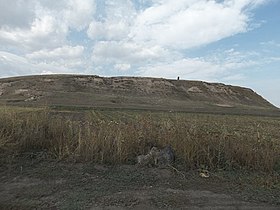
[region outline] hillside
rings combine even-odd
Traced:
[[[29,76],[0,79],[0,104],[5,105],[28,106],[36,106],[47,105],[55,107],[80,107],[117,108],[178,111],[201,112],[212,112],[250,114],[260,114],[264,113],[271,114],[279,114],[279,110],[251,89],[235,86],[226,85],[219,83],[210,83],[199,81],[175,80],[156,78],[128,77],[105,77],[82,75],[45,75],[43,76]]]

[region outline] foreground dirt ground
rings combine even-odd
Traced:
[[[280,198],[279,191],[271,189],[266,191],[262,191],[242,182],[231,182],[226,176],[219,173],[210,173],[210,178],[202,178],[196,170],[180,170],[180,173],[175,171],[170,168],[142,168],[132,165],[109,166],[86,163],[75,163],[51,161],[25,160],[12,160],[8,163],[1,162],[0,173],[0,209],[101,209],[109,209],[113,210],[126,209],[276,209],[280,209]]]

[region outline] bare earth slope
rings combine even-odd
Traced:
[[[5,105],[32,106],[44,105],[57,106],[62,106],[116,108],[139,109],[181,111],[202,112],[246,114],[256,114],[279,115],[279,110],[251,89],[235,86],[226,85],[219,83],[210,83],[199,81],[173,80],[158,78],[124,77],[113,77],[109,78],[96,76],[78,75],[46,75],[42,76],[29,76],[0,79],[0,104]]]

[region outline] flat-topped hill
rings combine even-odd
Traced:
[[[247,88],[216,83],[211,83],[199,81],[177,80],[158,78],[128,77],[102,77],[90,75],[42,75],[40,76],[29,76],[8,78],[0,79],[0,104],[5,105],[30,106],[39,106],[46,105],[51,106],[86,107],[136,109],[179,111],[226,113],[247,114],[260,114],[264,113],[275,114],[279,115],[279,110],[262,97],[252,90]]]

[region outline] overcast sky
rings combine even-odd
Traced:
[[[180,78],[189,80],[200,80],[245,86],[251,88],[274,104],[280,107],[280,0],[0,0],[0,77],[36,74],[65,73],[92,74],[104,76],[148,76],[168,78]]]

